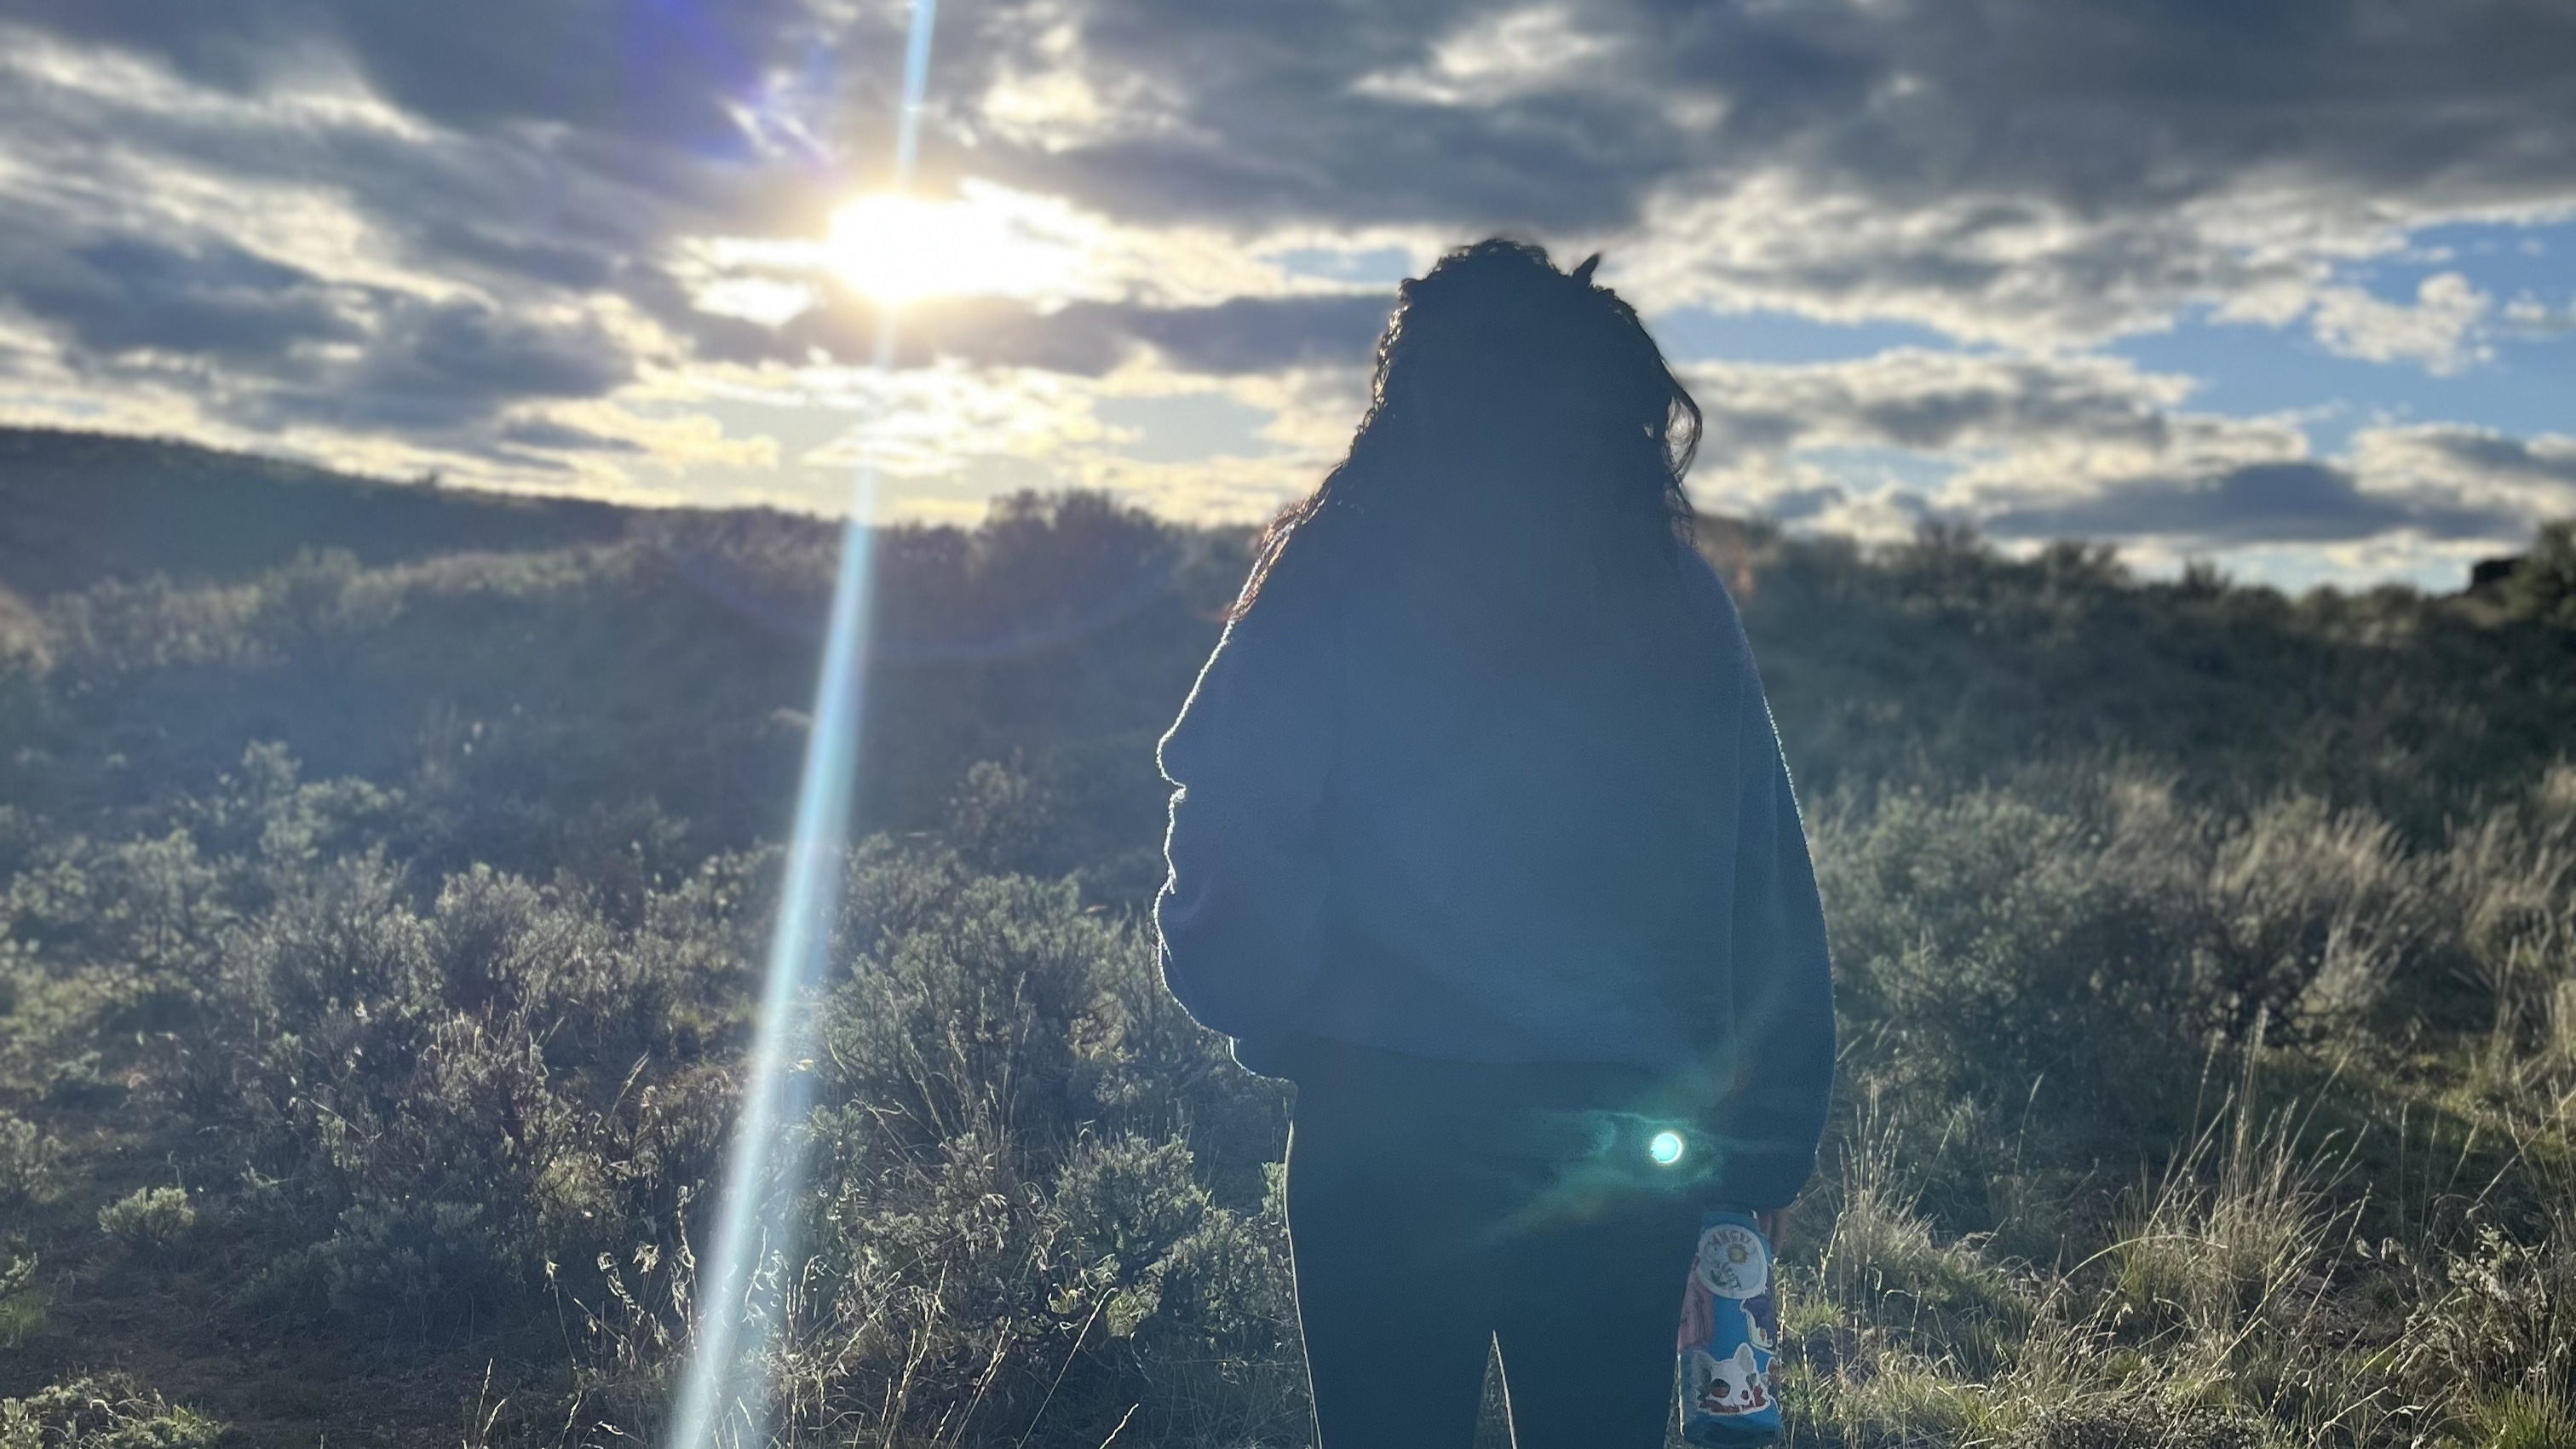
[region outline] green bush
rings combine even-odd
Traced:
[[[2411,1367],[2430,1390],[2468,1393],[2481,1417],[2496,1416],[2498,1442],[2509,1439],[2502,1422],[2564,1424],[2576,1416],[2576,1210],[2562,1204],[2549,1234],[2536,1243],[2518,1242],[2491,1224],[2482,1226],[2468,1248],[2447,1261],[2444,1288],[2418,1308],[2408,1332]]]
[[[61,1142],[40,1130],[34,1123],[0,1109],[0,1204],[18,1212],[33,1204],[51,1200],[59,1189],[57,1166],[61,1156]]]
[[[189,1408],[173,1406],[128,1376],[110,1373],[46,1387],[24,1397],[0,1399],[0,1449],[214,1449],[225,1437],[224,1425]]]
[[[268,1230],[285,1240],[261,1291],[268,1300],[397,1333],[442,1336],[469,1331],[539,1291],[545,1265],[584,1265],[637,1239],[668,1244],[679,1194],[705,1178],[726,1120],[707,1058],[732,1043],[749,914],[761,908],[752,862],[721,857],[667,891],[646,890],[631,922],[612,922],[578,886],[541,887],[482,869],[448,879],[424,911],[382,857],[359,857],[313,871],[227,939],[219,998],[188,1035],[186,1098],[225,1123],[261,1175],[278,1183]]]
[[[2544,525],[2531,549],[2523,557],[2506,583],[2506,599],[2518,614],[2562,625],[2576,626],[2576,520],[2562,520]]]
[[[928,1432],[961,1402],[1001,1423],[1026,1422],[1043,1406],[1065,1435],[1104,1434],[1128,1408],[1151,1436],[1207,1421],[1206,1377],[1283,1378],[1287,1312],[1284,1233],[1266,1163],[1280,1120],[1280,1096],[1230,1068],[1220,1043],[1188,1022],[1161,991],[1148,940],[1132,925],[1090,912],[1070,884],[974,875],[953,854],[909,852],[878,841],[857,854],[842,937],[850,966],[823,996],[816,1026],[816,1102],[808,1232],[827,1291],[788,1323],[788,1383],[813,1372],[805,1345],[835,1345],[830,1376],[804,1391],[851,1414],[883,1413],[886,1432]],[[1288,1408],[1277,1395],[1237,1395],[1223,1417],[1250,1433],[1278,1429]]]
[[[1905,1084],[1897,1099],[1924,1104],[1967,1096],[2018,1104],[2044,1079],[2117,1129],[2136,1122],[2194,1061],[2199,1034],[2226,1005],[2195,980],[2189,858],[2138,847],[2142,836],[2183,834],[2161,801],[2125,809],[2117,798],[2083,812],[2012,792],[1991,789],[1947,798],[1916,790],[1887,798],[1865,817],[1825,815],[1817,832],[1818,872],[1828,909],[1845,1035],[1885,1081]]]
[[[185,1245],[195,1234],[198,1224],[198,1212],[187,1191],[177,1187],[143,1188],[99,1210],[97,1218],[99,1229],[124,1249],[141,1256],[166,1258]]]
[[[50,1298],[35,1282],[40,1261],[26,1250],[22,1239],[0,1242],[0,1348],[18,1349],[45,1328]]]

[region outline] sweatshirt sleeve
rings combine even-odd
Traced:
[[[1742,781],[1728,967],[1729,1048],[1709,1126],[1722,1153],[1717,1190],[1727,1200],[1758,1211],[1783,1206],[1795,1198],[1810,1177],[1829,1108],[1836,1056],[1830,964],[1824,920],[1804,826],[1774,722],[1733,604],[1711,572],[1702,581],[1709,606],[1718,612],[1744,674],[1732,729]]]
[[[1732,950],[1736,1066],[1715,1125],[1724,1147],[1724,1190],[1729,1198],[1757,1211],[1782,1206],[1795,1198],[1813,1172],[1817,1146],[1827,1119],[1836,1055],[1829,958],[1821,907],[1804,829],[1770,713],[1757,688],[1751,691],[1743,735],[1750,770],[1741,817]]]
[[[1161,970],[1168,989],[1200,1024],[1237,1038],[1260,1036],[1281,1025],[1317,975],[1316,935],[1329,881],[1321,815],[1333,761],[1336,709],[1329,641],[1291,598],[1272,599],[1266,590],[1263,599],[1228,627],[1157,754],[1164,777],[1172,786],[1166,848],[1168,875],[1155,906]]]

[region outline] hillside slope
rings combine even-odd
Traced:
[[[465,551],[548,549],[614,539],[625,530],[630,510],[579,500],[524,498],[440,488],[431,483],[368,480],[253,455],[224,452],[172,441],[53,430],[0,428],[0,584],[32,601],[106,580],[135,580],[155,573],[190,582],[235,578],[287,563],[303,550],[339,549],[372,566]]]

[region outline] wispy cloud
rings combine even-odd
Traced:
[[[2459,371],[2470,363],[2493,355],[2478,333],[2493,312],[2493,299],[2458,272],[2446,272],[2424,279],[2411,303],[2386,302],[2357,287],[2333,287],[2319,292],[2311,319],[2318,339],[2335,353],[2375,362],[2414,361],[2441,375]]]

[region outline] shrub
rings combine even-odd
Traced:
[[[2365,1019],[2379,1004],[2398,969],[2434,931],[2425,868],[2404,852],[2391,826],[2361,810],[2336,811],[2315,797],[2289,795],[2217,828],[2197,895],[2203,943],[2194,995],[2207,1020],[2231,1041],[2247,1042],[2258,1020],[2309,1032],[2348,1029]]]
[[[2506,582],[2505,593],[2508,604],[2517,614],[2553,623],[2576,626],[2576,520],[2560,520],[2543,525],[2530,551],[2524,555]]]
[[[793,1413],[845,1415],[895,1439],[1046,1419],[1054,1434],[1097,1441],[1131,1408],[1147,1441],[1183,1430],[1263,1435],[1281,1427],[1287,1394],[1245,1385],[1285,1382],[1286,1252],[1272,1176],[1280,1100],[1226,1064],[1221,1043],[1187,1022],[1160,991],[1149,943],[1133,925],[1089,911],[1070,884],[974,875],[953,855],[873,842],[856,853],[841,940],[849,964],[818,1012],[812,1196],[804,1207],[821,1290],[789,1320],[783,1357]]]
[[[646,889],[625,924],[604,917],[594,896],[477,869],[448,878],[424,912],[380,855],[318,868],[227,940],[222,998],[189,1039],[190,1096],[227,1123],[259,1171],[281,1184],[269,1228],[287,1239],[260,1292],[270,1301],[391,1332],[433,1337],[468,1332],[538,1291],[552,1264],[577,1294],[596,1294],[588,1264],[641,1238],[668,1246],[679,1196],[701,1183],[718,1149],[728,1104],[711,1086],[707,1060],[735,1031],[725,996],[742,978],[745,919],[763,905],[746,860],[720,857],[669,890]]]
[[[2510,1046],[2538,1045],[2545,1060],[2558,1031],[2556,996],[2560,984],[2576,979],[2576,869],[2576,831],[2570,831],[2559,797],[2576,798],[2576,772],[2562,767],[2543,776],[2521,807],[2496,810],[2454,829],[2434,867],[2448,934],[2451,979],[2434,983],[2469,1003],[2483,1002],[2485,1013],[2463,1012],[2456,1002],[2436,1018],[2461,1027],[2485,1026]],[[2460,992],[2463,976],[2472,990]]]
[[[18,1349],[45,1327],[50,1299],[35,1282],[39,1259],[26,1250],[22,1240],[0,1241],[0,1348]]]
[[[198,1212],[185,1189],[176,1187],[143,1188],[101,1209],[97,1216],[100,1229],[126,1250],[147,1257],[166,1257],[185,1245],[197,1228]]]
[[[2044,1075],[2096,1111],[2133,1112],[2137,1096],[2190,1057],[2198,1023],[2190,996],[2187,879],[2160,858],[2140,864],[2137,851],[2114,850],[2116,825],[2009,790],[1991,789],[1944,797],[1915,791],[1887,798],[1865,817],[1827,815],[1818,829],[1818,868],[1837,957],[1838,1009],[1863,1061],[1925,1101],[1975,1094],[2018,1103]]]
[[[61,1156],[61,1142],[37,1128],[36,1124],[0,1109],[0,1205],[19,1211],[31,1204],[52,1200],[58,1189],[56,1168]]]
[[[2539,1243],[2518,1242],[2492,1224],[2482,1225],[2465,1251],[2448,1258],[2443,1289],[2418,1309],[2408,1327],[2409,1367],[2429,1397],[2465,1402],[2469,1418],[2496,1420],[2490,1429],[2502,1443],[2511,1424],[2524,1424],[2525,1442],[2550,1442],[2528,1437],[2532,1427],[2576,1419],[2576,1216],[2562,1204]]]
[[[0,1399],[0,1449],[214,1449],[225,1437],[225,1425],[193,1410],[174,1406],[127,1375],[110,1374],[79,1379],[44,1388],[22,1398]]]
[[[1945,795],[1917,789],[1883,799],[1867,811],[1821,811],[1816,846],[1836,954],[1838,1008],[1858,1065],[1914,1117],[1955,1112],[1962,1101],[2028,1118],[2041,1089],[2066,1103],[2046,1115],[2061,1129],[2091,1119],[2098,1141],[2183,1128],[2196,1068],[2213,1045],[2347,1039],[2381,1014],[2406,972],[2431,973],[2458,929],[2452,903],[2471,873],[2411,854],[2388,824],[2362,810],[2334,810],[2312,796],[2285,796],[2237,816],[2182,802],[2171,782],[2147,776],[2030,771],[2012,783]],[[2543,912],[2552,923],[2567,919],[2552,896]],[[2410,1006],[2425,994],[2419,981],[2408,981]]]

